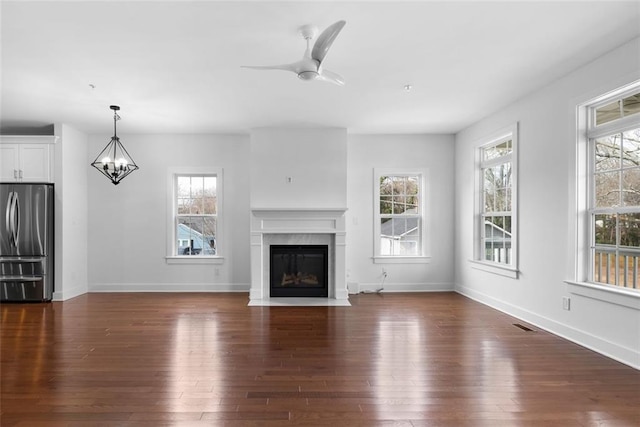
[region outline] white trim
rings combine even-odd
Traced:
[[[360,283],[350,282],[349,284],[353,293],[392,293],[415,292],[450,292],[455,291],[455,285],[453,282],[431,283],[412,283],[390,282],[380,283],[382,282],[364,283]]]
[[[59,141],[59,136],[51,135],[0,135],[0,143],[14,143],[43,144],[55,144]]]
[[[247,283],[208,283],[204,282],[180,283],[160,283],[155,282],[151,283],[95,283],[90,286],[88,290],[89,293],[130,292],[244,292],[248,292],[250,285]]]
[[[569,292],[593,299],[619,305],[640,311],[640,294],[635,290],[626,288],[616,287],[612,285],[603,285],[592,283],[566,280]]]
[[[375,256],[371,258],[375,264],[383,264],[387,263],[392,264],[426,264],[431,262],[432,256]]]
[[[191,264],[224,264],[224,257],[200,256],[165,256],[166,264],[184,264],[182,265]]]
[[[519,274],[519,270],[516,269],[508,265],[477,260],[469,259],[472,268],[491,273],[511,278],[518,279]]]

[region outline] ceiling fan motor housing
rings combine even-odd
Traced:
[[[317,78],[319,74],[315,71],[303,71],[299,73],[298,72],[298,77],[302,80],[313,80]]]

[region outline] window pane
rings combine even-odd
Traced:
[[[179,217],[176,233],[177,237],[177,255],[215,255],[216,237],[216,219],[209,217],[191,217]]]
[[[634,252],[627,252],[621,251],[619,256],[618,267],[618,271],[619,285],[628,288],[640,288],[639,278],[640,268],[640,255]]]
[[[620,105],[620,101],[616,99],[616,101],[596,109],[596,126],[599,125],[610,122],[617,119],[621,118]]]
[[[380,178],[380,214],[401,214],[410,212],[414,213],[418,213],[419,195],[419,178],[415,176],[385,176]]]
[[[496,211],[496,192],[497,190],[496,185],[495,172],[494,168],[488,168],[484,170],[483,195],[484,193],[484,206],[485,212],[492,212]]]
[[[486,213],[495,211],[494,207],[494,203],[495,197],[493,193],[486,191],[483,193],[484,201],[484,212]]]
[[[507,191],[506,189],[501,189],[497,191],[496,196],[496,212],[505,212],[510,210]]]
[[[623,201],[625,206],[640,206],[640,168],[634,168],[628,169],[622,171],[622,183],[623,187],[622,189]]]
[[[507,212],[511,210],[511,163],[507,162],[490,168],[486,168],[484,174],[484,204],[486,212]]]
[[[216,255],[217,245],[216,236],[217,226],[217,222],[216,218],[208,217],[203,217],[203,234],[202,255]]]
[[[492,216],[485,219],[484,231],[485,235],[484,240],[485,260],[509,264],[511,261],[511,216]]]
[[[512,143],[511,139],[490,147],[483,148],[483,160],[489,160],[510,154],[512,151]]]
[[[594,281],[596,282],[616,285],[615,274],[615,253],[604,251],[600,251],[596,250],[594,258]]]
[[[510,215],[504,217],[504,230],[511,235],[512,231],[512,219]]]
[[[380,196],[380,214],[391,214],[392,212],[392,196]]]
[[[190,181],[190,177],[180,176],[177,179],[177,189],[178,197],[181,198],[189,198],[190,196],[191,186]]]
[[[619,214],[620,246],[631,247],[640,247],[640,213],[628,213],[624,214]]]
[[[633,95],[623,99],[623,112],[625,117],[635,114],[640,113],[640,93]]]
[[[616,245],[616,216],[613,214],[596,214],[594,217],[595,244],[606,245]]]
[[[418,218],[401,218],[396,217],[392,218],[381,218],[381,234],[380,239],[381,255],[401,255],[410,256],[419,255],[421,246],[420,241],[419,222]]]
[[[204,177],[200,176],[195,176],[191,178],[192,190],[192,197],[191,214],[204,214]]]
[[[204,177],[203,204],[203,214],[217,214],[217,194],[216,177]]]
[[[599,173],[594,176],[595,186],[595,201],[596,207],[614,207],[620,205],[620,184],[619,180],[620,172],[610,172],[608,173]]]
[[[595,144],[595,172],[608,171],[620,168],[620,148],[621,144],[620,137],[620,133],[606,137],[596,139]]]
[[[622,162],[623,167],[627,167],[640,166],[640,128],[631,130],[622,133],[622,145],[623,149]]]
[[[190,178],[188,177],[183,177],[181,176],[177,178],[177,208],[178,214],[186,214],[190,213],[190,191],[191,193]]]

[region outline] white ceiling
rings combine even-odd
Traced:
[[[369,1],[341,2],[315,1],[69,1],[20,2],[2,0],[0,7],[2,60],[1,115],[3,127],[38,126],[62,121],[88,133],[110,133],[113,127],[111,104],[121,105],[118,133],[244,133],[255,127],[343,127],[354,133],[454,133],[639,35],[640,2],[582,1],[551,2]],[[292,72],[240,69],[240,65],[269,65],[293,62],[302,56],[306,42],[296,34],[299,26],[311,23],[323,29],[341,18],[348,22],[328,54],[323,66],[342,75],[347,83],[342,87],[319,81],[300,81]],[[407,83],[414,87],[410,93],[403,89]]]

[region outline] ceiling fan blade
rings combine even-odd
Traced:
[[[340,86],[344,86],[345,82],[344,78],[340,75],[334,72],[329,71],[325,69],[324,68],[318,76],[318,79],[321,80],[330,82]]]
[[[340,32],[346,23],[346,21],[342,20],[331,25],[324,30],[320,35],[316,41],[312,50],[311,57],[316,60],[321,64],[325,57],[329,49]]]
[[[287,64],[268,66],[248,66],[242,65],[241,68],[255,69],[262,70],[279,70],[290,71],[295,73],[299,72],[297,70],[297,63],[292,63],[294,64]]]

